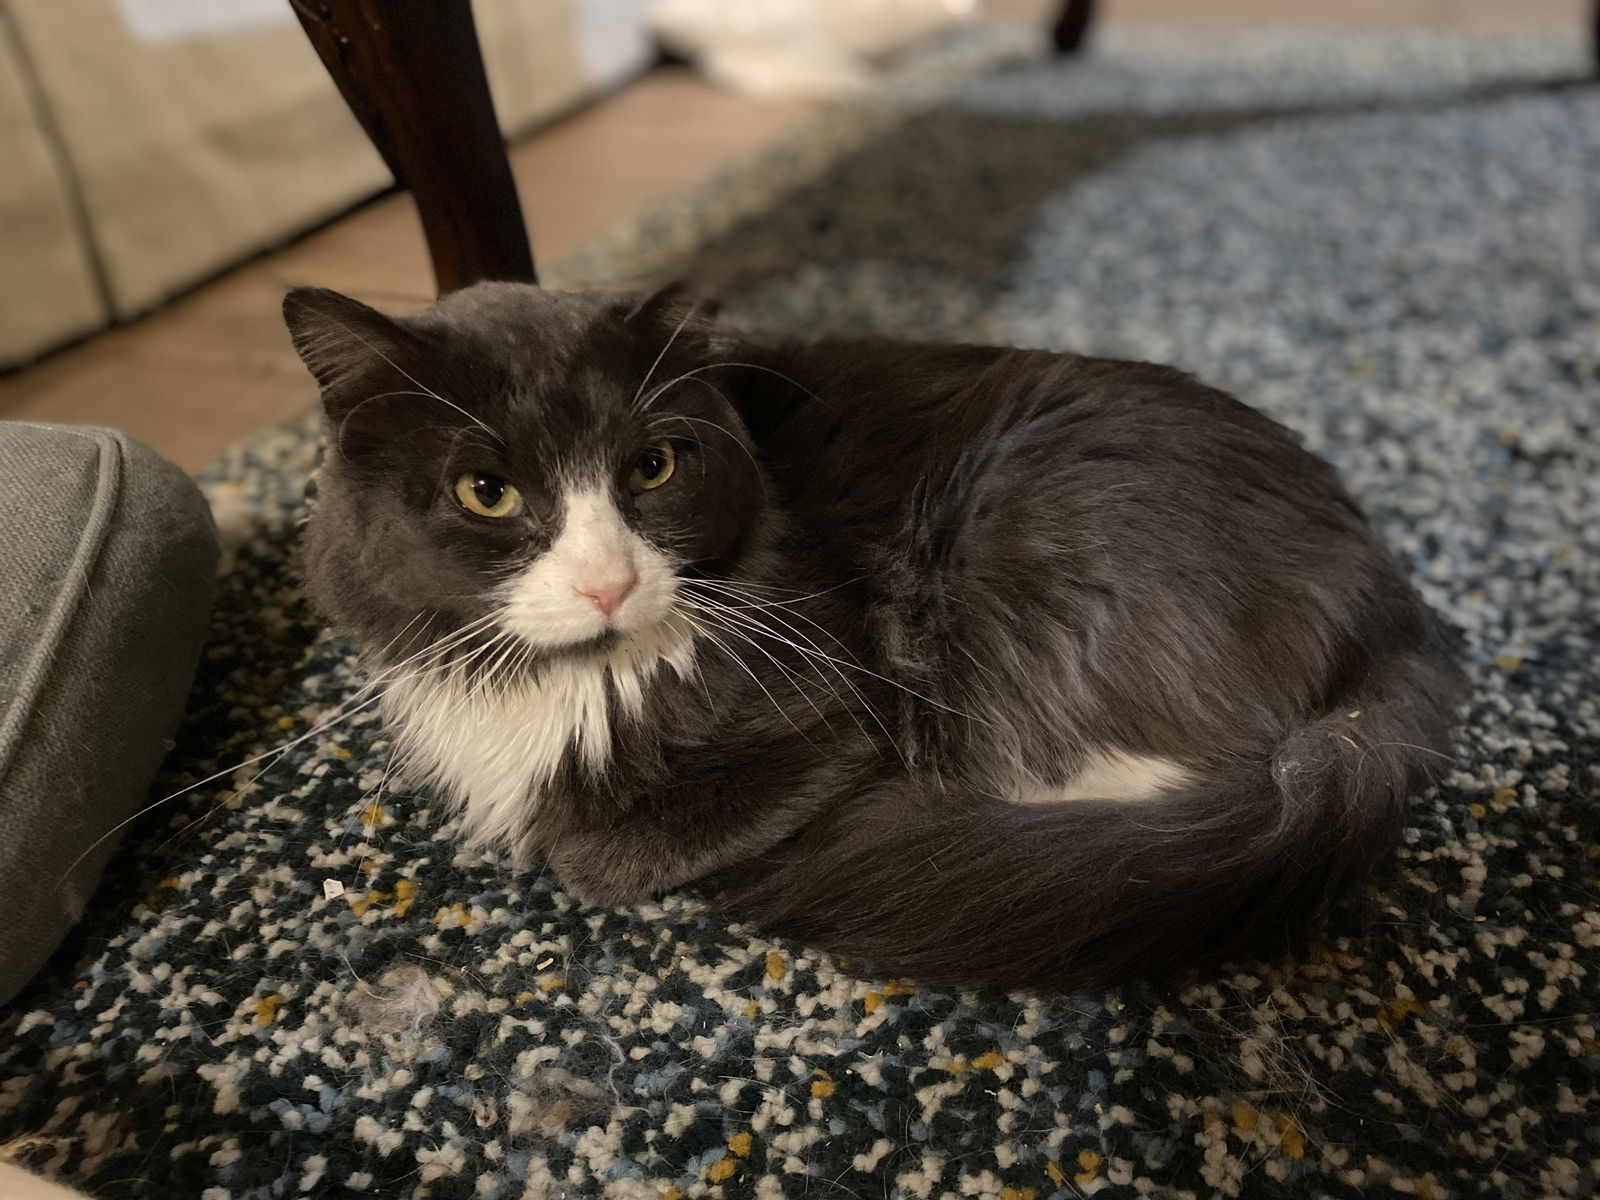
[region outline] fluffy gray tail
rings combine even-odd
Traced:
[[[1081,801],[1024,805],[916,791],[908,781],[868,790],[747,869],[716,881],[719,901],[769,931],[856,958],[868,972],[934,983],[995,989],[1100,987],[1134,978],[1169,978],[1191,967],[1242,954],[1280,954],[1293,948],[1393,856],[1408,797],[1427,786],[1446,767],[1460,676],[1446,660],[1418,656],[1398,660],[1320,719],[1289,729],[1274,752],[1258,761],[1223,766],[1147,802]]]

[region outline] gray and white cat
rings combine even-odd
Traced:
[[[681,298],[553,293],[520,285],[479,284],[414,317],[391,318],[329,291],[298,289],[284,303],[296,347],[322,388],[329,444],[304,548],[312,597],[367,660],[403,765],[460,808],[466,838],[547,864],[574,895],[621,906],[687,885],[761,928],[855,957],[869,970],[954,985],[1076,987],[1173,973],[1223,955],[1289,947],[1369,878],[1398,841],[1405,802],[1444,766],[1462,683],[1445,635],[1328,467],[1268,418],[1170,368],[1032,351],[860,341],[768,344],[718,328]]]

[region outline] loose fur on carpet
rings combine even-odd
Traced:
[[[1594,1196],[1600,1182],[1600,492],[1600,93],[1579,84],[1582,46],[1520,38],[1114,38],[1082,63],[1027,62],[938,89],[927,78],[844,116],[780,153],[815,170],[773,190],[769,155],[567,264],[560,278],[594,284],[705,258],[736,267],[726,297],[729,319],[769,330],[879,333],[1044,346],[1176,363],[1283,420],[1342,469],[1430,601],[1464,634],[1474,686],[1469,722],[1446,783],[1414,801],[1406,848],[1370,931],[1337,939],[1300,964],[1248,963],[1179,991],[985,999],[848,976],[826,957],[729,927],[683,895],[627,912],[580,907],[544,878],[461,850],[439,804],[387,773],[386,743],[345,646],[323,636],[301,597],[292,551],[317,448],[309,419],[251,442],[205,475],[228,547],[214,629],[187,723],[156,796],[207,779],[133,829],[78,935],[0,1020],[0,1154],[103,1197],[986,1197],[1023,1200],[1085,1196]]]

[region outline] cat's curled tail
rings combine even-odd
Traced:
[[[1319,718],[1287,729],[1273,752],[1192,772],[1191,780],[1143,801],[1074,800],[1021,804],[932,792],[906,781],[876,784],[749,868],[719,881],[720,900],[765,929],[856,958],[870,972],[934,983],[1002,989],[1099,987],[1137,978],[1170,978],[1193,966],[1245,953],[1277,954],[1294,947],[1333,908],[1352,897],[1392,855],[1401,833],[1405,803],[1447,768],[1461,677],[1446,655],[1420,652],[1388,661]]]

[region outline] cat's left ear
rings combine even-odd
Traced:
[[[721,304],[712,296],[684,282],[676,282],[645,296],[624,316],[624,323],[639,328],[654,325],[669,330],[694,328],[698,331],[711,329]]]
[[[296,351],[324,393],[325,403],[333,408],[344,383],[364,378],[383,366],[399,371],[398,361],[411,355],[414,336],[395,320],[358,301],[334,291],[320,288],[295,288],[283,300],[283,315]]]

